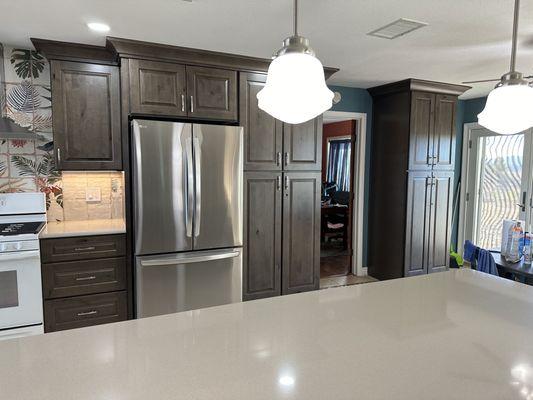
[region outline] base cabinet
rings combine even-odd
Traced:
[[[249,300],[318,289],[319,281],[320,193],[321,176],[320,172],[246,172],[244,202],[245,220],[244,271],[243,300]]]
[[[124,234],[95,236],[41,239],[42,282],[44,305],[44,322],[45,332],[50,332],[126,320],[128,316],[127,301],[128,275],[126,257],[126,239]]]

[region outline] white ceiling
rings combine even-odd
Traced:
[[[311,40],[311,44],[324,64],[342,69],[329,82],[334,84],[365,88],[410,77],[455,83],[468,80],[498,77],[508,70],[513,0],[300,0],[300,32]],[[281,40],[292,32],[292,0],[195,0],[191,3],[181,0],[0,0],[0,43],[30,47],[30,37],[103,45],[105,35],[89,31],[85,24],[90,21],[104,22],[112,26],[108,35],[268,58],[280,45]],[[526,1],[522,6],[520,34],[522,43],[519,54],[518,70],[533,74],[533,1]],[[367,36],[366,33],[402,17],[426,22],[430,25],[393,41]],[[485,95],[493,84],[476,85],[463,97],[470,98]]]

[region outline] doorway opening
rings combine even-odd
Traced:
[[[321,228],[321,252],[320,269],[321,279],[330,277],[347,276],[351,271],[352,244],[351,239],[351,220],[353,200],[353,174],[355,134],[355,120],[349,120],[323,124],[322,169]]]

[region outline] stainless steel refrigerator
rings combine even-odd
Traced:
[[[132,122],[134,228],[136,314],[137,318],[190,310],[241,301],[242,297],[242,260],[243,202],[242,198],[243,170],[242,127],[145,120],[137,119]]]

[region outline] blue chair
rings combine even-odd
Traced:
[[[497,276],[499,276],[498,270],[494,259],[490,251],[480,248],[474,245],[471,241],[467,240],[464,245],[464,253],[463,258],[470,263],[472,269],[482,272]]]

